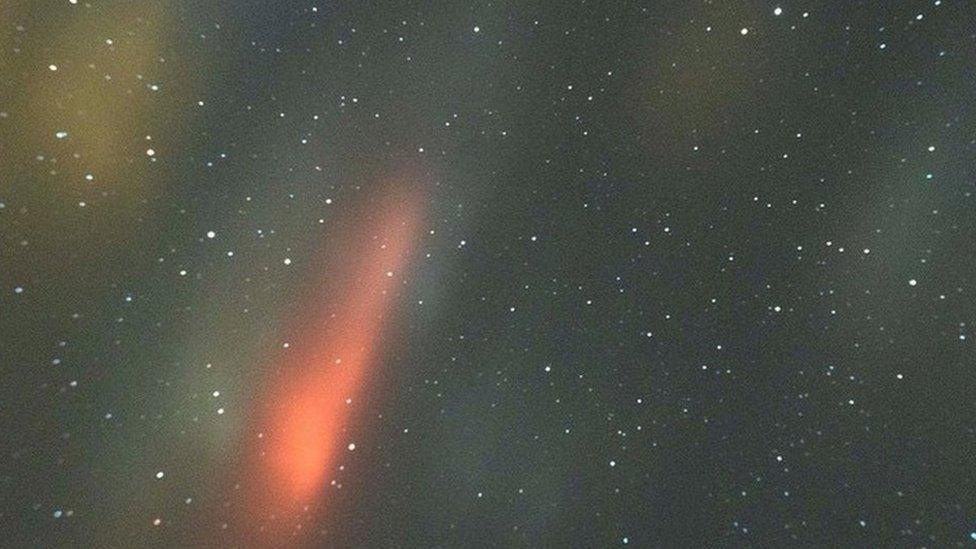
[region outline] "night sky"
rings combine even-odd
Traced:
[[[976,545],[976,3],[965,0],[877,2],[547,0],[509,1],[3,0],[0,4],[0,545],[14,547],[947,547]]]

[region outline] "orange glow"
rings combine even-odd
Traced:
[[[420,215],[417,199],[396,196],[379,205],[371,205],[369,212],[358,217],[347,229],[348,234],[329,244],[340,248],[329,255],[331,266],[313,273],[326,279],[312,284],[299,307],[296,326],[286,336],[289,345],[274,368],[270,382],[260,398],[255,425],[248,432],[248,462],[243,486],[245,499],[247,524],[242,528],[248,533],[256,528],[274,537],[269,544],[282,545],[300,529],[338,474],[339,459],[351,441],[345,433],[352,413],[363,393],[381,347],[384,324],[403,279],[401,271],[406,267],[416,238]]]

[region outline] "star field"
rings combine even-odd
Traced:
[[[976,541],[976,123],[976,6],[963,0],[903,2],[395,1],[11,0],[0,6],[0,534],[11,547],[968,547]]]

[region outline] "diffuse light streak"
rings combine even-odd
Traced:
[[[298,320],[298,327],[274,372],[273,377],[260,401],[256,425],[248,434],[260,436],[250,451],[242,487],[247,512],[241,535],[263,535],[250,541],[257,545],[287,545],[300,539],[296,537],[309,513],[315,513],[338,466],[337,460],[350,442],[344,435],[354,409],[365,388],[381,347],[385,323],[401,282],[400,272],[406,267],[416,235],[420,214],[416,197],[387,197],[385,204],[356,220],[354,233],[344,236],[337,254],[343,266],[337,269],[334,265],[319,275],[328,280],[315,285],[299,308],[311,307],[306,317]]]

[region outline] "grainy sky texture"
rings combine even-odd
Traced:
[[[966,547],[976,543],[976,7],[967,0],[814,2],[586,0],[582,1],[2,0],[0,18],[0,544],[18,547],[786,547]]]

